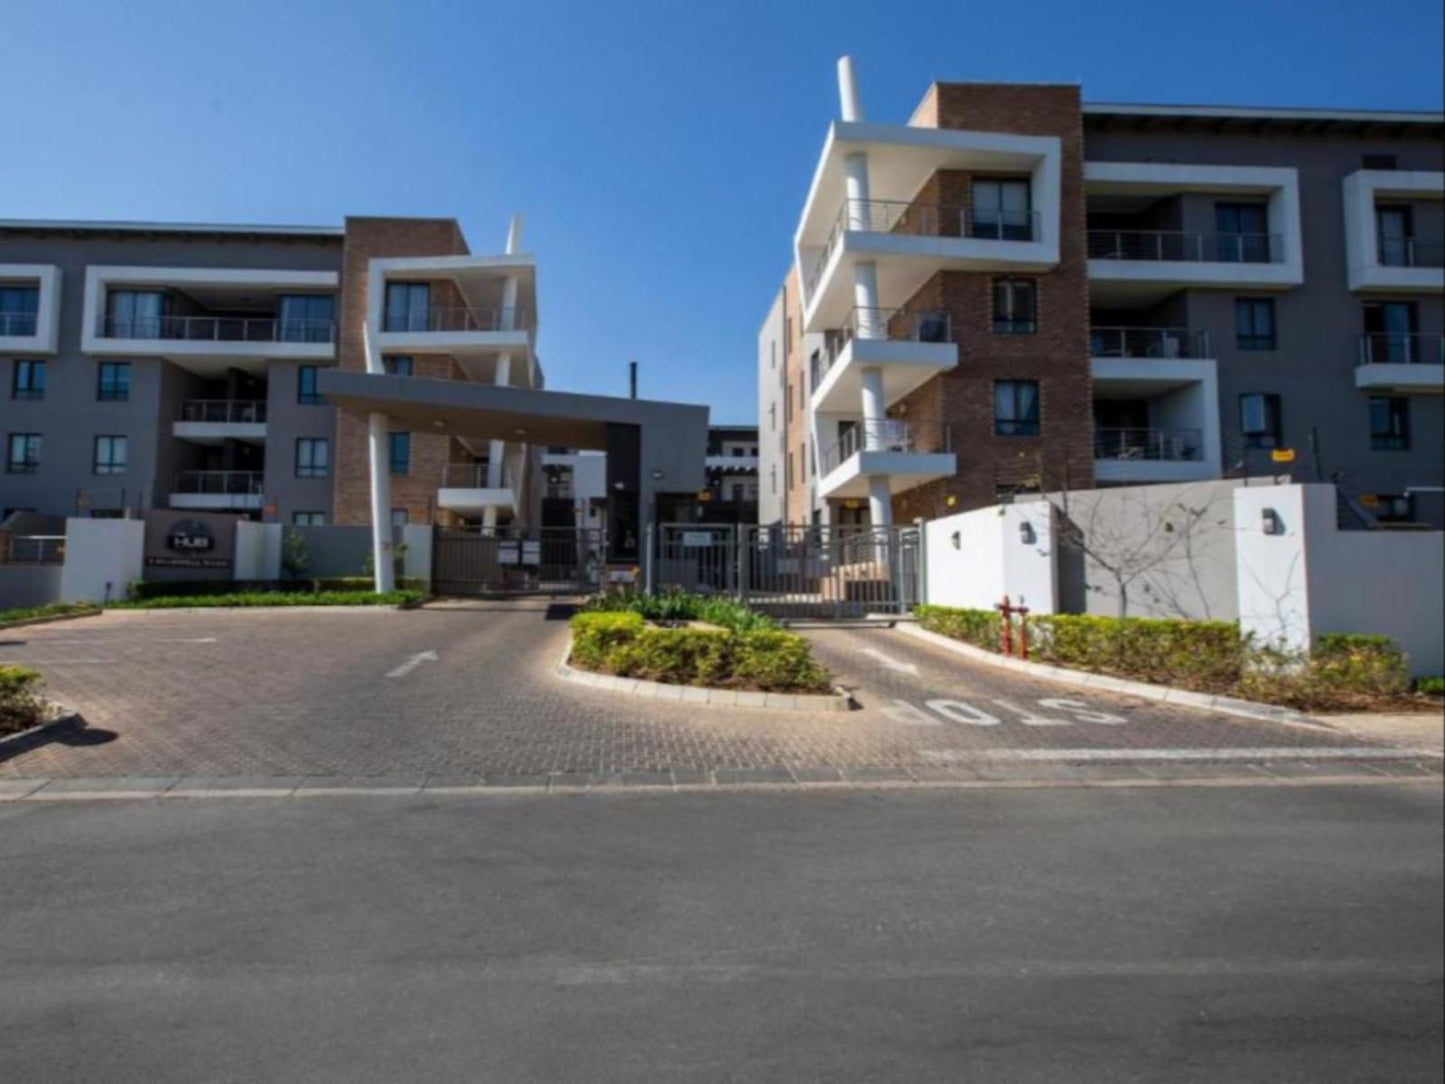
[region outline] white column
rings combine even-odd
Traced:
[[[871,527],[892,527],[891,493],[887,476],[869,476],[869,506]]]
[[[880,368],[871,367],[860,370],[860,378],[863,422],[865,431],[863,448],[871,449],[881,447],[883,443],[883,428],[887,421],[882,372]]]
[[[856,337],[867,339],[880,339],[886,337],[882,312],[878,304],[878,295],[876,265],[874,261],[863,261],[854,265],[854,323]]]
[[[371,413],[368,420],[369,432],[370,489],[372,521],[375,592],[384,593],[394,590],[392,529],[390,521],[390,483],[387,417],[381,413]]]
[[[847,155],[844,160],[845,176],[845,191],[847,211],[847,225],[849,229],[864,230],[868,229],[868,203],[870,199],[870,190],[867,153],[858,152]]]
[[[839,91],[841,119],[845,122],[862,122],[864,117],[851,57],[846,55],[839,58],[837,65],[837,74]]]

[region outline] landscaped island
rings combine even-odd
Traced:
[[[593,599],[572,620],[572,647],[569,662],[575,668],[666,684],[781,693],[826,694],[833,690],[831,675],[812,658],[810,646],[804,638],[777,627],[771,619],[731,600],[675,592],[653,596],[616,592]]]

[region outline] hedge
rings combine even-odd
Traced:
[[[771,628],[737,631],[725,628],[661,627],[647,624],[642,615],[634,611],[577,613],[571,620],[573,639],[571,662],[581,668],[661,683],[802,693],[829,692],[831,676],[812,659],[808,642],[794,634]]]
[[[694,594],[678,590],[670,590],[662,593],[650,595],[629,591],[611,591],[592,597],[581,608],[587,612],[630,612],[652,621],[702,621],[735,631],[746,631],[777,628],[773,620],[732,599]]]
[[[424,595],[419,591],[399,590],[382,594],[369,591],[286,592],[264,591],[207,595],[203,594],[186,594],[145,598],[110,604],[111,609],[157,609],[199,607],[234,608],[259,607],[402,605],[419,601]]]
[[[0,735],[26,729],[39,723],[44,716],[44,707],[37,693],[43,679],[39,673],[27,667],[15,665],[0,665]]]
[[[57,602],[41,606],[11,609],[0,611],[0,624],[50,617],[89,614],[100,612],[100,607],[91,603],[61,603]]]
[[[217,596],[236,594],[283,593],[365,592],[374,590],[374,579],[360,576],[274,581],[214,580],[187,580],[167,581],[145,580],[131,581],[127,587],[127,600],[138,601],[162,597],[168,598],[192,595]],[[396,583],[397,590],[424,592],[427,586],[424,580],[399,578]]]
[[[1257,644],[1230,622],[1107,617],[1088,615],[1031,615],[1027,620],[1029,659],[1043,663],[1211,693],[1222,693],[1309,710],[1348,710],[1382,706],[1407,696],[1410,687],[1406,658],[1389,637],[1349,634],[1320,635],[1309,654],[1293,653]],[[1000,617],[996,611],[920,606],[914,611],[922,628],[993,651],[999,650]]]

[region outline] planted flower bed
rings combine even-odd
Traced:
[[[810,646],[804,638],[779,628],[769,619],[733,601],[676,593],[657,596],[617,594],[596,598],[572,618],[571,665],[581,669],[666,684],[797,694],[829,693],[832,689],[831,675],[812,658]]]

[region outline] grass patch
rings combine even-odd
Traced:
[[[1427,676],[1416,679],[1415,688],[1417,692],[1423,695],[1438,697],[1445,696],[1445,676]]]
[[[826,693],[832,690],[832,676],[812,658],[810,646],[802,637],[778,628],[773,621],[736,602],[675,592],[655,597],[620,592],[595,598],[572,619],[572,664],[583,669],[667,684],[789,693]],[[660,627],[648,621],[700,621],[716,627]]]
[[[61,603],[57,602],[41,606],[0,610],[0,624],[43,618],[98,613],[100,608],[93,603]]]
[[[241,592],[222,594],[187,594],[133,599],[108,605],[109,609],[160,609],[193,607],[224,608],[313,606],[394,606],[417,602],[424,597],[423,592],[412,590],[399,590],[383,594],[367,591],[271,592]]]
[[[1422,697],[1412,695],[1405,656],[1389,637],[1351,634],[1322,634],[1309,653],[1289,652],[1256,643],[1234,623],[1072,615],[1032,615],[1027,619],[1030,660],[1062,667],[1220,695],[1228,695],[1310,711],[1411,709],[1422,707]],[[914,611],[922,628],[995,652],[999,650],[1000,616],[994,611],[921,606]]]
[[[358,576],[274,581],[203,580],[167,581],[132,580],[127,587],[127,601],[144,601],[149,599],[188,596],[212,596],[270,594],[365,593],[374,592],[373,578]],[[396,590],[425,592],[426,582],[414,579],[398,579]]]
[[[41,675],[35,670],[20,665],[0,665],[0,736],[25,730],[42,722],[45,716],[44,704],[39,696],[39,689],[43,682]]]

